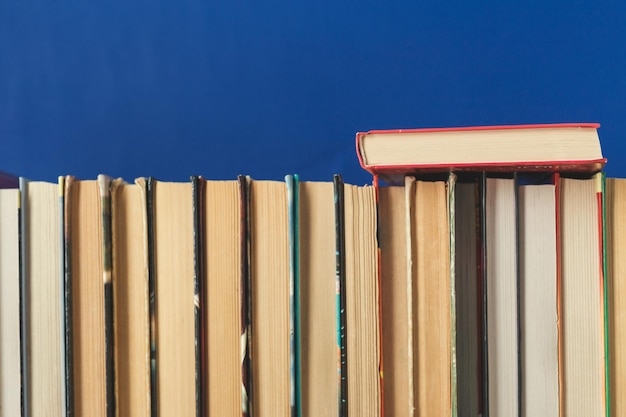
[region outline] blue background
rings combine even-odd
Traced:
[[[623,139],[626,126],[626,2],[506,2],[440,1],[434,2],[291,0],[269,2],[252,0],[200,1],[178,0],[102,1],[2,0],[0,8],[0,169],[35,179],[55,181],[57,175],[70,174],[86,179],[101,173],[128,179],[151,175],[163,180],[184,180],[194,173],[221,180],[245,173],[257,179],[282,179],[285,174],[298,172],[303,180],[330,180],[333,173],[341,172],[348,183],[370,183],[370,175],[359,168],[354,146],[354,132],[373,129],[558,122],[598,122],[609,176],[626,176],[626,157]]]

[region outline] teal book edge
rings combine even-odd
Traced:
[[[290,395],[291,417],[301,417],[300,350],[300,316],[299,253],[299,179],[298,175],[286,175],[285,179],[288,197],[288,208],[289,224],[288,231],[289,235],[290,261],[290,331]]]

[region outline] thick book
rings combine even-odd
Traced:
[[[70,177],[65,178],[65,204],[66,308],[66,352],[68,371],[68,415],[85,415],[104,416],[114,412],[115,405],[113,365],[112,302],[111,274],[110,209],[109,178],[100,175],[97,181],[80,181]]]
[[[517,415],[519,409],[518,324],[518,287],[517,240],[517,200],[515,180],[511,178],[487,178],[485,193],[486,198],[485,217],[486,235],[485,239],[486,253],[486,281],[483,288],[486,296],[486,307],[483,312],[486,316],[486,353],[488,373],[486,391],[488,395],[488,416]]]
[[[252,401],[253,415],[258,416],[276,416],[286,417],[291,415],[290,339],[290,256],[288,232],[289,222],[287,187],[284,182],[250,180],[249,188],[250,208],[250,279],[252,331],[251,339],[252,375],[253,396]]]
[[[148,227],[152,229],[149,255],[150,260],[151,300],[151,319],[154,323],[153,340],[155,344],[153,378],[152,413],[157,412],[162,415],[172,415],[187,417],[196,416],[196,371],[195,348],[196,337],[194,276],[194,230],[193,209],[194,205],[191,182],[177,183],[148,179],[147,191],[148,199]]]
[[[450,204],[451,214],[451,251],[453,251],[453,283],[452,291],[454,298],[452,305],[454,322],[452,348],[453,346],[456,368],[456,387],[457,411],[459,416],[478,417],[482,412],[481,389],[482,384],[481,365],[481,334],[480,329],[482,324],[480,312],[481,304],[481,286],[479,270],[479,219],[478,183],[475,178],[467,181],[457,182],[450,191],[452,196]]]
[[[339,331],[344,338],[345,348],[345,382],[342,400],[346,401],[347,414],[339,414],[345,416],[379,416],[381,411],[380,350],[379,318],[380,304],[376,228],[376,211],[375,189],[367,186],[363,187],[342,184],[342,205],[343,243],[340,248],[340,260],[344,264],[340,269],[344,275],[341,298],[345,300],[345,321],[340,321],[344,328]],[[339,410],[346,412],[343,402]]]
[[[561,344],[560,349],[562,374],[560,392],[562,415],[607,416],[605,374],[605,295],[603,263],[602,192],[601,174],[596,174],[593,178],[585,179],[561,178],[559,184],[559,197],[558,225],[560,232],[560,256]]]
[[[412,371],[413,351],[410,334],[412,323],[410,311],[412,298],[411,299],[412,278],[410,262],[411,258],[407,250],[411,243],[411,234],[406,231],[410,229],[410,208],[412,192],[414,192],[414,179],[403,186],[380,187],[378,191],[379,195],[379,208],[378,217],[381,258],[380,270],[381,294],[382,348],[384,371],[384,393],[383,402],[385,415],[391,416],[398,415],[410,416],[413,411],[413,375]]]
[[[521,393],[520,404],[524,416],[558,416],[559,410],[558,313],[557,283],[556,188],[552,180],[544,183],[531,179],[518,187],[519,216],[520,314],[520,333]]]
[[[20,358],[21,343],[20,332],[20,289],[19,246],[19,216],[18,212],[19,200],[19,194],[16,188],[0,190],[0,330],[0,417],[21,416],[21,393]]]
[[[299,254],[299,267],[300,357],[301,415],[305,417],[336,417],[338,413],[337,401],[339,393],[337,331],[336,327],[337,305],[335,278],[336,263],[334,242],[335,230],[333,183],[329,182],[300,182],[299,191],[299,216],[298,220]]]
[[[20,191],[22,198],[21,210],[22,222],[21,238],[23,245],[21,256],[22,272],[25,278],[26,316],[21,319],[26,323],[28,344],[27,360],[28,384],[25,388],[28,392],[28,408],[33,415],[65,416],[65,395],[64,360],[65,353],[62,348],[64,317],[63,307],[64,293],[62,285],[63,279],[61,272],[62,254],[59,197],[59,184],[34,181],[20,180]]]
[[[378,130],[356,133],[356,149],[361,166],[373,174],[397,181],[398,177],[408,173],[432,173],[454,171],[571,171],[594,172],[601,170],[606,161],[602,154],[597,130],[600,125],[592,123],[575,124],[537,124],[521,125],[385,130]]]
[[[116,393],[116,412],[119,417],[129,416],[146,417],[151,416],[150,388],[150,337],[148,270],[147,209],[146,204],[146,180],[140,177],[134,184],[127,184],[120,180],[113,180],[111,190],[112,243],[112,280],[114,292],[114,322]]]
[[[416,416],[452,416],[452,383],[451,379],[452,363],[452,319],[450,232],[447,182],[441,181],[416,181],[414,191],[409,193],[410,217],[407,233],[411,233],[410,249],[412,285],[410,314],[413,328],[410,334],[413,351],[413,404]]]
[[[203,324],[205,335],[205,352],[203,356],[201,366],[206,379],[203,394],[208,415],[240,417],[247,408],[247,397],[242,405],[242,354],[245,349],[247,341],[241,330],[243,301],[245,282],[242,281],[241,264],[243,260],[241,246],[242,226],[241,222],[242,210],[239,186],[238,181],[203,181],[204,191],[202,209],[203,229],[198,231],[202,236],[203,241],[204,289],[202,295],[204,299]]]

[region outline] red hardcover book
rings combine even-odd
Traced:
[[[541,124],[414,129],[380,130],[356,133],[356,149],[361,166],[366,170],[390,182],[395,182],[398,178],[407,174],[425,174],[455,171],[481,171],[494,172],[537,171],[596,172],[601,170],[606,162],[602,154],[597,130],[600,124],[594,123]]]

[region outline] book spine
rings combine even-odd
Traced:
[[[383,322],[382,318],[383,314],[382,301],[382,261],[381,242],[379,222],[379,211],[380,207],[379,194],[379,189],[380,185],[378,176],[374,176],[372,184],[374,191],[375,200],[376,238],[376,266],[377,264],[376,274],[377,298],[376,302],[378,307],[377,315],[378,329],[377,327],[378,337],[378,381],[380,405],[380,417],[384,417],[385,413],[384,400],[384,368],[383,337]]]
[[[19,240],[19,268],[20,280],[19,285],[20,323],[20,332],[21,362],[20,366],[21,384],[21,411],[23,417],[30,417],[29,396],[30,387],[29,372],[29,361],[30,343],[28,335],[29,329],[28,281],[27,244],[28,223],[27,218],[28,182],[25,178],[19,177],[19,184],[18,212],[19,220],[18,228]]]
[[[66,176],[64,182],[64,225],[63,229],[64,239],[63,247],[64,255],[64,282],[65,290],[64,294],[65,308],[64,314],[65,320],[65,355],[66,397],[67,417],[74,417],[74,406],[73,343],[73,321],[72,288],[71,253],[71,210],[68,208],[71,203],[72,193],[71,193],[74,177],[70,176]]]
[[[299,261],[298,257],[299,253],[298,236],[298,197],[299,179],[297,175],[286,175],[285,179],[288,197],[289,245],[290,255],[289,259],[290,279],[289,315],[290,325],[290,395],[291,417],[297,417],[301,415],[300,396],[300,356],[299,307],[300,303],[299,296]]]
[[[60,266],[59,277],[62,277],[59,281],[60,290],[59,294],[61,318],[60,323],[61,363],[61,399],[62,415],[68,416],[68,402],[67,397],[68,393],[67,378],[67,360],[66,355],[67,349],[66,338],[67,330],[65,314],[66,310],[66,299],[65,295],[67,290],[65,284],[65,249],[64,244],[65,214],[64,210],[65,206],[65,177],[59,175],[58,180],[59,204],[59,214]]]
[[[414,339],[413,304],[413,278],[415,275],[415,267],[413,263],[413,249],[414,245],[413,238],[413,209],[415,198],[415,177],[405,176],[404,193],[405,206],[406,252],[406,267],[405,276],[407,299],[407,308],[406,312],[407,328],[407,337],[406,344],[408,362],[406,367],[410,370],[408,374],[408,395],[409,417],[413,417],[416,407],[415,400],[415,396],[414,353],[413,343]]]
[[[156,180],[150,176],[146,182],[146,189],[145,196],[146,200],[147,222],[148,248],[148,280],[149,302],[149,316],[150,324],[149,328],[150,346],[150,403],[151,417],[158,417],[158,394],[157,341],[157,325],[156,327],[157,313],[156,284],[154,236],[155,230],[155,216],[154,209]]]
[[[336,258],[336,283],[337,305],[337,339],[339,356],[338,359],[338,372],[340,381],[339,398],[338,409],[339,407],[339,417],[348,417],[348,387],[347,364],[348,359],[347,355],[346,298],[345,247],[345,224],[344,201],[344,184],[341,175],[334,175],[333,179],[335,196]]]
[[[194,232],[194,334],[195,338],[194,342],[195,352],[195,389],[196,417],[201,417],[206,415],[206,406],[210,399],[205,397],[206,390],[204,389],[206,378],[205,372],[206,366],[205,360],[206,356],[206,348],[205,321],[206,301],[204,279],[205,275],[204,256],[204,215],[204,205],[205,181],[199,176],[191,176],[192,187]]]
[[[556,235],[557,284],[557,328],[558,336],[557,340],[558,350],[558,367],[559,371],[558,375],[559,389],[559,416],[563,417],[565,392],[564,387],[563,338],[563,334],[562,319],[563,315],[561,291],[562,269],[561,233],[561,181],[559,173],[555,173],[553,179],[555,186],[555,213]]]
[[[114,417],[116,408],[115,403],[115,370],[114,357],[115,353],[114,344],[113,292],[112,283],[112,253],[111,238],[112,230],[111,217],[110,178],[100,174],[97,179],[100,193],[100,206],[102,226],[103,273],[104,315],[105,365],[105,397],[106,413],[107,417]]]
[[[610,374],[609,351],[609,314],[607,278],[608,280],[608,266],[606,254],[606,239],[607,235],[606,230],[606,203],[605,199],[606,191],[606,175],[603,171],[603,173],[596,174],[599,211],[599,229],[600,237],[599,241],[601,246],[600,251],[602,287],[601,286],[602,296],[602,318],[603,320],[602,327],[604,335],[603,345],[604,359],[604,373],[605,378],[604,387],[605,413],[606,417],[610,417]]]
[[[521,263],[520,261],[521,257],[520,246],[521,248],[520,231],[520,210],[519,187],[519,181],[517,172],[513,173],[515,206],[514,204],[515,228],[515,244],[516,274],[515,278],[516,286],[516,327],[517,371],[517,416],[523,417],[522,400],[522,358],[521,351],[522,341],[521,312]]]
[[[240,211],[241,240],[241,269],[240,273],[241,287],[241,352],[242,374],[242,417],[253,417],[253,409],[252,362],[251,358],[252,344],[252,298],[250,264],[250,187],[251,178],[239,174],[238,179],[241,213]]]
[[[450,275],[451,329],[451,367],[450,371],[451,389],[451,405],[452,417],[456,417],[458,413],[457,364],[456,340],[457,336],[456,307],[456,219],[455,205],[456,203],[455,197],[456,191],[456,175],[450,172],[447,184],[448,192],[448,201],[450,249]]]
[[[487,177],[486,172],[482,172],[479,189],[480,211],[480,267],[482,299],[482,309],[481,313],[482,321],[482,357],[483,401],[482,408],[484,417],[489,417],[489,380],[488,343],[488,302],[487,279],[487,257],[488,257],[486,240],[487,232],[487,220],[486,216],[487,202]]]

